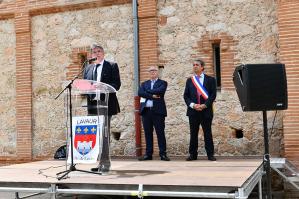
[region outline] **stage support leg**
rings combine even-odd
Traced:
[[[259,199],[262,199],[262,179],[260,179],[258,183],[258,189]]]
[[[18,192],[15,192],[15,199],[20,199],[19,194]]]
[[[264,169],[266,172],[266,198],[268,199],[272,199],[271,188],[271,172],[270,161],[269,144],[268,128],[267,125],[267,115],[266,111],[263,111],[263,118],[264,136],[264,145],[265,149],[264,156],[263,165],[264,163]]]
[[[51,196],[52,194],[51,199],[56,199],[56,191],[57,193],[56,188],[56,184],[51,184],[50,191]]]

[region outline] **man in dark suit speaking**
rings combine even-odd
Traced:
[[[159,153],[161,160],[166,161],[171,160],[167,157],[166,150],[165,125],[165,117],[167,116],[167,112],[164,97],[167,87],[167,82],[158,78],[158,67],[155,66],[149,67],[150,79],[142,83],[137,94],[141,97],[140,102],[141,102],[140,109],[140,113],[142,116],[142,121],[145,135],[146,145],[146,152],[144,156],[139,158],[140,161],[147,160],[152,160],[153,148],[153,128],[156,131],[159,149]]]
[[[209,161],[216,161],[216,158],[214,156],[214,147],[212,133],[212,128],[211,128],[213,116],[213,103],[216,97],[216,82],[214,78],[203,73],[205,65],[203,61],[198,59],[193,62],[193,66],[194,76],[187,79],[184,94],[184,99],[187,106],[187,116],[189,117],[190,133],[189,158],[188,156],[186,160],[189,161],[196,160],[198,153],[198,138],[199,126],[201,125],[203,130],[204,136],[205,148]]]
[[[92,80],[108,84],[113,87],[117,90],[119,90],[121,85],[119,70],[117,63],[109,62],[104,59],[104,50],[102,46],[95,44],[94,43],[91,47],[92,58],[98,58],[94,62],[86,67],[84,71],[83,78],[88,80]],[[109,172],[111,166],[109,153],[110,131],[110,126],[111,116],[116,114],[120,112],[120,109],[116,94],[117,93],[110,93],[108,103],[108,129],[106,133],[103,133],[103,146],[99,164],[98,167],[90,169],[93,171],[104,172]],[[93,99],[94,97],[93,95],[87,96],[88,115],[97,115],[97,101]]]

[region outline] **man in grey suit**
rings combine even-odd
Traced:
[[[92,58],[98,58],[94,62],[86,67],[84,71],[83,78],[88,80],[92,80],[108,84],[115,88],[117,90],[119,90],[121,85],[119,70],[117,63],[109,62],[104,59],[104,51],[103,47],[97,44],[93,44],[91,47]],[[102,150],[101,157],[99,157],[99,164],[96,168],[92,168],[91,171],[106,172],[110,170],[111,163],[109,153],[110,131],[110,126],[111,116],[116,114],[120,112],[120,109],[116,94],[117,93],[110,93],[108,103],[108,128],[107,133],[103,133],[103,146]],[[87,98],[88,115],[97,115],[97,101],[95,100],[93,95],[89,95]],[[100,96],[102,101],[103,96]]]

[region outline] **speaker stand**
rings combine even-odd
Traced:
[[[72,92],[71,94],[72,89],[72,85],[76,78],[77,80],[78,76],[79,75],[75,76],[63,90],[57,95],[55,99],[57,99],[67,88],[69,92],[68,91],[69,97],[68,95],[69,101],[69,107],[70,131],[70,140],[71,158],[71,164],[69,168],[69,169],[66,170],[58,173],[56,174],[58,180],[64,179],[69,173],[74,171],[78,171],[82,172],[96,174],[101,175],[103,174],[95,172],[89,171],[76,169],[74,162],[73,153],[73,132],[73,127],[72,122],[73,118],[72,113]],[[81,74],[82,70],[79,74]],[[62,176],[59,176],[60,175]]]
[[[265,147],[263,162],[264,171],[266,171],[266,198],[268,199],[272,199],[271,184],[271,171],[270,162],[269,145],[268,129],[267,124],[267,115],[266,111],[263,111],[263,119],[264,137],[264,149]]]

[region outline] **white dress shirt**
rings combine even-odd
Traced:
[[[153,100],[148,99],[146,102],[146,107],[153,107]],[[151,80],[151,88],[152,90],[155,83],[157,80],[156,78],[155,80]]]
[[[100,82],[101,80],[101,75],[104,61],[103,59],[101,63],[99,63],[100,65],[96,68],[95,66],[94,70],[97,69],[97,81]]]

